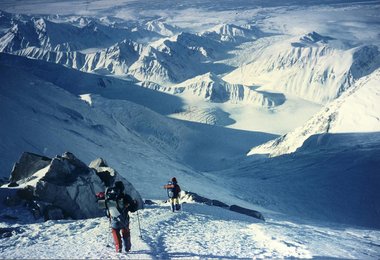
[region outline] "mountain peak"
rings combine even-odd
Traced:
[[[204,74],[199,76],[200,77],[196,77],[204,81],[222,82],[224,82],[223,80],[213,73],[212,72],[208,72]]]
[[[185,86],[197,84],[208,84],[212,83],[214,85],[224,85],[229,84],[223,80],[218,76],[211,72],[206,72],[208,73],[203,74],[187,80],[177,85],[178,86]]]
[[[222,23],[206,31],[201,34],[203,36],[211,37],[211,38],[224,42],[238,42],[245,41],[251,39],[256,39],[260,37],[260,36],[264,34],[258,29],[250,25],[248,25],[244,27],[233,24],[227,23]]]
[[[150,31],[158,33],[164,36],[172,36],[180,30],[176,27],[163,22],[158,20],[154,20],[152,21],[148,21],[145,25],[147,30]]]
[[[312,44],[321,43],[325,44],[329,42],[330,40],[334,40],[334,38],[327,36],[323,36],[320,34],[314,31],[311,32],[304,35],[299,39],[301,43],[308,44]]]
[[[34,21],[34,25],[37,31],[44,32],[46,32],[46,21],[42,18],[36,18],[38,19],[33,19]]]

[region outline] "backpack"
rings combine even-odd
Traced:
[[[119,191],[114,187],[109,187],[111,188],[107,188],[105,192],[105,198],[107,201],[112,200],[116,201],[120,195]]]
[[[108,205],[116,207],[120,212],[124,212],[121,205],[124,205],[124,201],[126,198],[126,203],[130,204],[127,208],[129,212],[136,212],[138,209],[138,205],[137,201],[132,199],[133,198],[126,194],[121,194],[119,190],[118,190],[113,187],[114,188],[109,188],[106,190],[105,197],[107,204]]]
[[[109,215],[110,215],[114,218],[118,218],[123,212],[124,214],[124,209],[122,201],[123,199],[123,195],[120,191],[120,190],[114,187],[108,187],[105,192],[105,202]]]
[[[129,203],[128,210],[131,212],[136,212],[138,209],[138,204],[136,200],[131,200],[130,205]]]
[[[168,197],[171,198],[176,198],[180,192],[181,190],[178,184],[176,183],[172,183],[174,182],[169,181],[167,185],[164,186],[166,187],[170,187],[172,188],[167,188]]]
[[[178,196],[181,191],[180,186],[176,183],[174,183],[173,192],[175,197],[179,197]]]
[[[173,188],[166,188],[167,190],[167,194],[169,198],[173,198],[174,194]],[[169,187],[169,186],[173,185],[173,184],[170,180],[166,186],[165,184],[165,187]]]

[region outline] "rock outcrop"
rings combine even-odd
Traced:
[[[38,155],[33,153],[29,153],[25,152],[26,153],[23,153],[19,161],[20,162],[15,163],[15,164],[12,170],[10,178],[10,182],[13,183],[29,177],[39,170],[46,167],[46,166],[50,164],[51,159],[47,157]]]
[[[88,166],[77,158],[71,152],[67,152],[60,156],[51,159],[46,157],[30,153],[23,153],[19,161],[15,165],[11,174],[10,182],[7,189],[13,189],[17,190],[13,198],[7,198],[8,201],[15,201],[21,204],[23,203],[31,209],[35,217],[44,216],[45,219],[60,219],[64,218],[81,219],[102,216],[105,212],[99,207],[95,196],[97,192],[104,191],[106,187],[112,186],[115,181],[122,181],[125,186],[125,192],[138,201],[139,208],[143,208],[143,202],[139,193],[132,185],[112,168],[108,166],[104,159],[99,158],[95,160]]]

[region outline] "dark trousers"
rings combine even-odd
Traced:
[[[131,248],[130,231],[129,227],[125,228],[117,229],[112,228],[112,233],[115,244],[116,252],[122,252],[122,245],[124,245],[124,248],[125,252],[129,252]]]
[[[170,198],[171,206],[173,213],[175,210],[179,210],[180,209],[179,198],[177,197],[173,198]]]

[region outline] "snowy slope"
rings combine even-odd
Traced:
[[[370,132],[380,133],[380,116],[379,118],[380,104],[379,100],[380,91],[379,87],[380,81],[380,70],[376,70],[375,72],[357,81],[353,87],[336,100],[330,103],[321,111],[302,126],[287,134],[260,146],[253,148],[247,155],[262,154],[269,154],[271,157],[294,152],[311,136],[316,134],[333,133],[363,133]]]
[[[146,156],[144,152],[137,152],[137,146],[123,145],[132,142],[141,143],[143,151],[147,145],[160,154],[159,158],[166,155],[176,160],[183,161],[198,169],[205,167],[210,168],[220,167],[225,158],[243,158],[245,152],[252,143],[260,144],[272,139],[273,135],[261,133],[224,129],[217,127],[208,127],[206,135],[199,131],[200,127],[195,124],[187,125],[162,116],[182,107],[183,103],[178,98],[136,86],[126,81],[79,72],[41,61],[28,59],[10,55],[0,54],[0,65],[5,68],[2,73],[9,79],[2,86],[2,100],[9,101],[1,103],[1,118],[3,127],[0,133],[4,136],[13,129],[19,129],[24,123],[23,131],[12,133],[13,137],[5,140],[1,153],[9,159],[2,161],[2,176],[8,175],[12,165],[24,150],[29,150],[50,156],[54,156],[68,150],[80,150],[78,157],[88,162],[97,157],[93,152],[87,152],[88,147],[87,142],[93,147],[96,155],[103,149],[116,149],[113,153],[107,152],[106,154],[120,154],[120,159],[110,159],[106,161],[114,161],[122,170],[133,165],[124,164],[125,159],[121,159],[126,149],[131,153],[135,153],[142,160]],[[228,144],[222,148],[218,145],[219,137],[224,136],[230,136]],[[69,92],[64,102],[57,98],[61,94],[54,94],[55,88],[60,93]],[[60,131],[65,132],[67,140],[65,144],[59,142]],[[141,164],[134,172],[149,170],[148,165]],[[13,114],[25,115],[26,120],[15,120]],[[210,149],[203,152],[193,153],[203,145]],[[45,85],[52,85],[53,91],[45,93]],[[238,144],[243,140],[251,140],[243,146]],[[34,115],[29,109],[33,101]],[[94,137],[98,134],[102,135],[103,140]],[[110,142],[118,143],[123,140],[120,144],[110,146]],[[45,96],[45,99],[38,100],[38,95]],[[86,145],[77,142],[78,138],[83,141]],[[28,97],[33,93],[34,100]],[[128,141],[132,138],[140,141]],[[56,104],[63,104],[58,109]],[[155,110],[163,115],[154,112],[149,109]],[[46,113],[46,105],[50,112]],[[172,172],[172,170],[166,170],[162,172]],[[82,94],[84,100],[79,99]],[[119,152],[116,147],[121,148]]]
[[[380,57],[378,48],[375,46],[361,46],[352,48],[345,46],[346,44],[339,41],[331,37],[321,35],[315,32],[312,32],[307,34],[289,39],[270,46],[254,61],[237,69],[224,77],[227,82],[244,84],[249,85],[258,85],[264,90],[270,90],[295,95],[304,99],[324,104],[332,100],[340,95],[354,83],[358,79],[363,76],[368,75],[380,66]]]
[[[270,220],[264,224],[251,218],[216,207],[194,204],[184,204],[182,212],[174,214],[168,210],[168,205],[160,203],[141,210],[138,217],[136,213],[131,214],[131,228],[132,250],[127,254],[121,254],[115,253],[108,229],[108,223],[105,217],[86,220],[74,221],[69,220],[12,226],[16,231],[13,236],[2,239],[3,249],[0,254],[4,258],[14,258],[23,259],[32,257],[49,259],[56,258],[74,258],[78,259],[93,258],[143,259],[153,259],[162,258],[167,259],[242,258],[300,258],[305,259],[324,258],[374,259],[379,256],[377,240],[379,231],[340,226],[332,226],[316,224],[306,222],[301,224],[283,220]],[[141,238],[138,223],[139,220],[141,225]],[[25,240],[26,236],[32,237],[32,240]],[[346,241],[342,247],[341,240]],[[9,227],[2,224],[2,228]]]
[[[225,47],[215,40],[205,37],[190,33],[182,32],[169,38],[159,40],[150,44],[140,57],[138,61],[131,66],[129,73],[141,81],[151,81],[159,84],[170,85],[174,83],[178,83],[193,77],[197,75],[212,71],[219,73],[225,72],[231,67],[221,64],[213,64],[212,62],[221,56],[227,51]]]
[[[266,158],[255,156],[249,156],[245,162],[225,171],[214,177],[216,183],[229,183],[230,187],[244,200],[257,204],[268,209],[277,210],[297,219],[311,219],[333,223],[343,223],[377,229],[379,228],[379,213],[380,205],[379,200],[373,198],[378,198],[378,187],[380,183],[380,177],[378,173],[380,153],[380,134],[376,133],[356,133],[315,135],[309,138],[303,147],[294,153],[271,158]]]
[[[95,158],[100,157],[104,158],[122,174],[128,174],[130,179],[142,189],[143,178],[147,178],[151,180],[156,179],[156,183],[165,182],[167,178],[167,171],[179,175],[181,171],[186,172],[193,172],[189,168],[181,166],[166,155],[168,147],[165,143],[165,138],[170,138],[172,148],[177,139],[170,134],[166,136],[159,133],[154,136],[150,133],[154,120],[163,121],[158,115],[152,115],[150,123],[144,120],[153,112],[147,109],[126,101],[114,101],[113,105],[105,99],[98,95],[91,95],[91,105],[80,99],[77,93],[83,90],[79,86],[86,87],[82,82],[76,89],[64,89],[29,72],[4,65],[6,57],[2,56],[1,74],[7,75],[7,82],[1,85],[1,136],[7,136],[6,140],[2,140],[1,155],[8,160],[2,160],[2,176],[8,175],[12,165],[20,155],[22,151],[29,151],[47,155],[52,157],[64,151],[75,151],[79,158],[88,163]],[[104,88],[98,84],[95,76],[93,85],[87,77],[87,81],[94,91]],[[162,166],[161,175],[150,176],[153,168],[158,169]],[[134,125],[124,125],[128,117],[135,117]],[[58,75],[52,69],[49,77],[55,77],[58,85],[60,80]],[[158,124],[163,134],[167,131],[162,124]],[[118,118],[122,114],[116,110],[124,110],[123,118]],[[135,134],[136,129],[140,129],[140,135]],[[105,105],[109,105],[108,111],[103,109]],[[12,78],[8,75],[18,75]],[[74,75],[69,73],[74,80]],[[143,134],[146,138],[140,138]],[[158,194],[160,189],[156,187]],[[173,165],[166,168],[169,164]],[[178,125],[175,129],[179,129]]]

